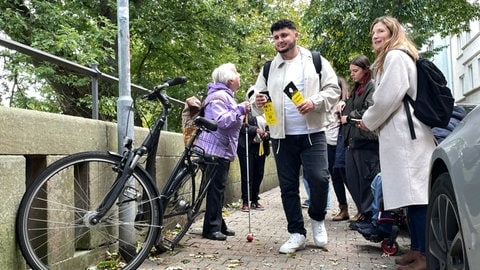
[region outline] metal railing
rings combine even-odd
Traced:
[[[119,79],[116,77],[103,73],[97,69],[97,65],[92,65],[92,67],[83,66],[48,53],[11,40],[0,37],[0,46],[25,54],[40,62],[49,62],[65,68],[67,70],[91,77],[92,83],[92,119],[98,119],[99,110],[98,101],[98,81],[101,79],[118,83]],[[131,90],[142,93],[146,93],[151,90],[131,83]],[[169,99],[174,103],[183,106],[185,102],[172,98]]]

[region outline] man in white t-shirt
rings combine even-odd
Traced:
[[[312,53],[308,50],[295,44],[299,35],[293,22],[285,18],[274,23],[271,27],[273,43],[278,53],[271,62],[267,83],[262,70],[259,74],[254,88],[256,94],[251,97],[254,109],[261,113],[268,97],[271,99],[277,124],[269,124],[274,156],[277,164],[277,170],[283,205],[288,224],[289,240],[280,247],[280,253],[290,253],[304,248],[306,234],[299,193],[300,182],[299,177],[301,167],[310,187],[311,202],[307,213],[311,219],[314,242],[316,246],[323,247],[327,244],[328,240],[324,222],[326,211],[329,177],[325,128],[333,121],[330,111],[339,99],[340,91],[336,74],[327,60],[321,57],[321,74],[317,73],[312,58]],[[293,99],[283,91],[296,88],[303,98],[296,96]]]

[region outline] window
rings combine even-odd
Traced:
[[[470,89],[467,90],[470,91],[472,88],[473,90],[474,84],[474,77],[472,64],[469,64],[467,67],[467,73],[469,84],[466,86]]]
[[[462,93],[463,96],[466,92],[465,88],[464,75],[461,75],[460,78],[460,82]]]

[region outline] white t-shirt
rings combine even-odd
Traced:
[[[312,133],[320,131],[321,130],[308,130],[304,116],[299,113],[295,105],[288,96],[284,93],[285,115],[285,135],[298,135]],[[286,69],[284,80],[284,87],[288,85],[292,81],[302,94],[304,94],[304,81],[303,66],[301,60],[301,56],[299,53],[294,59],[285,61]]]

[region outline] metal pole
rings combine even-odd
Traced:
[[[128,0],[117,0],[118,9],[117,14],[118,12],[118,59],[119,81],[119,97],[117,103],[118,136],[118,152],[123,153],[123,141],[125,135],[133,139],[134,134],[133,131],[133,111],[129,111],[133,102],[131,95],[130,67],[129,28],[129,19]]]
[[[98,76],[93,76],[91,77],[92,81],[92,119],[94,119],[98,120],[99,114],[99,103],[98,96],[99,98],[98,91]],[[95,65],[92,65],[92,69],[97,70],[98,72],[98,68],[97,64],[93,64]]]
[[[129,21],[129,9],[128,0],[117,0],[118,54],[119,86],[119,97],[117,103],[117,112],[118,128],[117,132],[118,136],[118,152],[122,153],[124,149],[123,138],[127,136],[134,139],[133,111],[130,110],[133,102],[131,95],[130,66]],[[133,226],[136,210],[136,206],[134,201],[129,203],[121,203],[119,206],[119,218],[122,222],[119,226],[119,240],[120,250],[125,251],[124,258],[128,258],[128,254],[135,252],[135,230]],[[130,179],[126,186],[133,186],[133,179]],[[127,201],[123,194],[118,198],[122,201]]]

